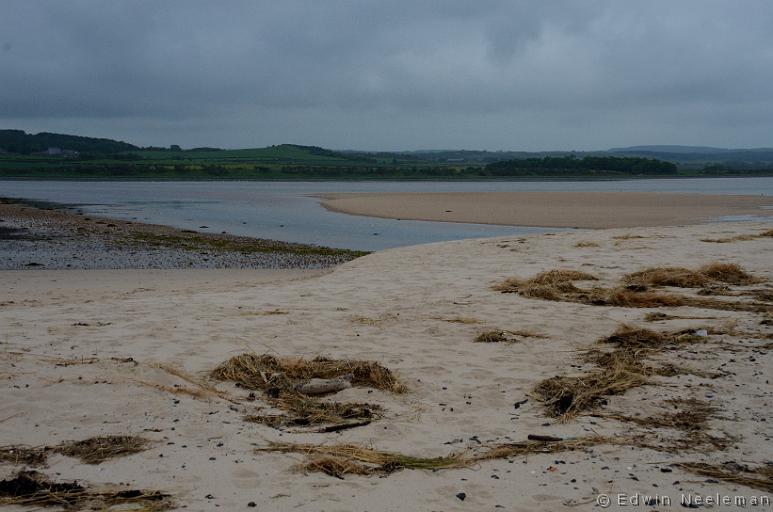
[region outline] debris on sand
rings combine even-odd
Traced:
[[[674,464],[679,468],[702,476],[769,492],[773,492],[773,465],[769,464],[755,468],[751,468],[745,465],[734,462],[727,462],[723,464],[712,464],[692,462]]]
[[[377,420],[382,416],[383,410],[378,404],[338,402],[322,401],[318,399],[304,396],[297,393],[287,393],[275,399],[268,399],[270,404],[283,412],[279,414],[248,415],[244,419],[245,421],[262,424],[276,428],[287,426],[298,427],[326,424],[347,425],[354,420],[365,425],[361,420]]]
[[[703,288],[718,284],[745,285],[761,282],[760,280],[749,274],[736,264],[715,262],[703,266],[696,270],[679,267],[652,267],[625,276],[623,280],[627,285],[656,286],[663,286],[687,288]]]
[[[158,511],[169,510],[173,506],[170,495],[157,491],[133,490],[105,491],[92,490],[76,482],[53,482],[49,480],[41,473],[34,471],[20,471],[15,477],[0,481],[0,505],[13,505],[47,507],[62,507],[66,509],[82,509],[86,507],[97,510],[120,505],[134,505],[141,506],[144,511]]]
[[[648,269],[641,272],[628,275],[621,285],[610,288],[595,286],[588,288],[580,288],[574,283],[578,281],[594,281],[598,278],[584,272],[569,270],[555,270],[543,272],[530,279],[509,278],[502,282],[493,286],[494,290],[503,293],[517,293],[524,297],[552,301],[573,302],[587,305],[638,308],[677,307],[685,306],[701,308],[736,311],[773,311],[773,305],[763,302],[747,302],[731,301],[650,290],[649,281],[663,282],[667,279],[655,271],[660,269]],[[666,273],[673,282],[693,283],[697,286],[699,281],[693,279],[718,281],[722,279],[732,282],[757,282],[756,278],[747,274],[734,264],[712,264],[703,267],[698,279],[692,274],[686,275],[682,271],[693,272],[685,269],[672,269]],[[675,270],[679,270],[679,277],[675,277]]]
[[[266,354],[245,353],[233,357],[213,370],[211,376],[218,380],[235,382],[238,386],[250,390],[263,390],[269,404],[280,412],[246,416],[245,420],[279,428],[285,426],[305,426],[325,424],[337,425],[331,431],[364,425],[381,417],[383,409],[375,404],[324,401],[317,398],[319,389],[332,393],[351,386],[367,387],[401,394],[405,389],[391,371],[378,363],[372,361],[319,358],[308,360],[300,358],[280,358]]]
[[[689,316],[671,315],[660,312],[650,312],[645,314],[643,319],[648,322],[664,321],[668,320],[683,319],[690,319],[713,320],[717,317],[695,316]]]
[[[47,459],[47,447],[33,447],[18,445],[11,446],[4,446],[0,447],[0,462],[8,463],[16,465],[40,466],[45,464]]]
[[[685,373],[713,379],[716,375],[681,367],[674,364],[656,366],[646,365],[646,357],[660,351],[678,348],[680,344],[706,342],[706,336],[701,336],[691,329],[660,333],[649,330],[623,325],[610,336],[600,339],[597,343],[615,346],[614,351],[588,350],[583,357],[584,362],[595,364],[598,368],[576,376],[555,376],[539,382],[532,391],[532,395],[545,406],[549,415],[567,420],[606,403],[608,397],[621,394],[629,390],[646,384],[650,375],[672,376]]]
[[[702,337],[699,333],[699,330],[691,329],[685,329],[669,332],[656,332],[648,329],[633,327],[629,325],[623,324],[611,335],[597,341],[601,344],[610,344],[624,350],[639,350],[643,349],[658,350],[663,350],[684,343],[693,343],[706,341],[707,331]]]
[[[76,458],[87,464],[99,464],[110,459],[135,454],[146,450],[150,445],[150,441],[142,437],[125,435],[91,437],[84,440],[63,442],[54,446],[31,447],[18,445],[0,447],[0,461],[17,465],[42,466],[46,464],[48,456],[53,453]]]
[[[350,374],[352,385],[366,387],[399,393],[404,392],[404,387],[398,381],[390,370],[373,361],[351,360],[338,360],[319,357],[311,360],[300,358],[288,358],[280,359],[269,354],[259,355],[252,353],[245,353],[234,357],[215,368],[210,375],[217,380],[235,382],[243,388],[252,390],[276,388],[283,390],[294,388],[299,382],[315,378],[325,379],[340,378]]]
[[[605,403],[608,396],[621,394],[630,389],[644,385],[647,378],[621,358],[615,358],[607,368],[586,373],[580,376],[557,376],[546,379],[537,384],[531,394],[544,405],[549,415],[553,417],[559,417],[565,420]]]
[[[769,230],[755,235],[740,235],[729,237],[712,239],[708,238],[704,239],[701,239],[701,242],[718,243],[730,243],[738,241],[747,241],[756,239],[760,238],[773,237],[773,230]]]
[[[582,291],[572,283],[578,281],[594,281],[598,279],[594,276],[581,271],[561,269],[540,272],[531,279],[525,280],[514,278],[509,278],[493,287],[494,290],[504,293],[518,293],[524,296],[540,298],[547,300],[561,300],[560,297]]]
[[[474,342],[481,343],[498,343],[507,342],[511,343],[520,341],[520,338],[544,338],[544,335],[528,330],[495,330],[484,332],[475,337]]]
[[[600,246],[598,242],[594,241],[578,241],[574,246],[574,247],[579,248],[593,248],[598,247]]]
[[[147,439],[136,436],[119,435],[117,436],[99,436],[80,441],[65,442],[51,449],[55,452],[67,456],[77,458],[87,464],[99,464],[109,459],[135,454],[144,451],[149,447],[150,443]]]
[[[310,472],[322,472],[341,479],[346,475],[387,475],[403,469],[439,471],[440,470],[472,467],[483,461],[535,454],[554,453],[585,449],[602,444],[627,444],[629,439],[595,436],[546,441],[529,441],[500,444],[493,444],[435,457],[423,457],[379,450],[354,444],[320,445],[311,444],[271,443],[267,447],[255,449],[260,452],[300,453],[308,456],[308,461],[300,465],[299,469]]]
[[[665,406],[674,407],[675,411],[648,416],[630,416],[617,413],[604,413],[592,414],[596,417],[610,419],[627,423],[632,423],[648,429],[669,429],[683,432],[687,435],[679,440],[652,446],[653,449],[673,451],[685,449],[698,449],[702,446],[723,450],[734,440],[728,436],[721,437],[713,436],[708,433],[708,420],[717,414],[718,408],[713,402],[692,398],[666,400]]]

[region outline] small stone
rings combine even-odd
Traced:
[[[252,501],[250,501],[249,503],[248,501],[247,507],[253,508],[257,506],[256,502]]]
[[[458,493],[457,492],[456,496],[459,500],[463,501],[465,500],[467,496],[466,493],[462,492]]]

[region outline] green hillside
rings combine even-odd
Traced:
[[[525,179],[554,178],[559,179],[670,176],[733,176],[742,175],[773,176],[773,164],[767,161],[769,150],[755,150],[745,153],[743,162],[718,160],[723,155],[738,156],[732,151],[706,153],[675,153],[664,159],[648,154],[636,154],[625,148],[617,150],[579,153],[571,152],[457,151],[368,152],[356,151],[335,151],[313,146],[286,144],[250,149],[197,148],[184,150],[177,146],[141,148],[127,143],[106,139],[47,133],[27,134],[20,130],[0,130],[0,178],[29,179],[131,179],[198,180],[236,179],[251,180],[338,179]],[[696,155],[701,155],[701,164],[696,163]],[[686,155],[682,161],[673,155]]]

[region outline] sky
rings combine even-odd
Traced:
[[[348,0],[210,0],[2,0],[0,12],[0,127],[116,138],[140,145],[237,148],[289,143],[364,150],[460,149],[517,150],[584,150],[643,144],[710,145],[724,147],[773,147],[773,3],[769,0],[475,0]]]

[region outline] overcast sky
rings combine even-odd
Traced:
[[[509,0],[272,1],[2,0],[0,7],[0,127],[112,137],[141,145],[252,147],[288,142],[328,147],[380,150],[430,148],[502,149],[596,149],[635,144],[693,144],[732,147],[773,146],[773,3],[769,0]]]

